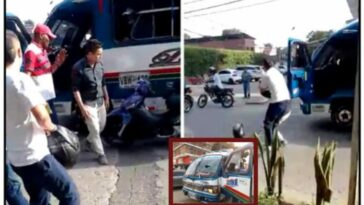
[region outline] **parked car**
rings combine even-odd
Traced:
[[[183,185],[183,178],[186,170],[182,169],[175,169],[177,170],[173,170],[173,188],[181,188]]]
[[[263,73],[259,65],[239,65],[241,66],[237,66],[235,70],[237,71],[237,75],[241,77],[242,73],[246,70],[252,75],[252,81],[257,81],[262,77]]]
[[[225,83],[233,84],[237,83],[241,83],[241,75],[238,75],[237,71],[236,71],[232,69],[224,69],[219,71],[218,72],[218,73],[222,82]]]

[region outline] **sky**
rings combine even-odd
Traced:
[[[6,3],[6,12],[10,12],[16,15],[23,21],[30,19],[34,21],[36,23],[44,23],[48,15],[56,4],[62,1],[63,0],[11,0],[7,0]],[[50,3],[53,2],[52,4]]]
[[[184,27],[192,32],[204,35],[221,35],[223,29],[228,28],[236,28],[256,38],[256,44],[261,45],[265,43],[271,43],[275,46],[286,46],[288,37],[294,37],[300,39],[305,40],[308,33],[313,30],[338,30],[344,26],[346,21],[352,19],[352,16],[346,0],[251,0],[243,0],[216,8],[195,12],[188,13],[186,12],[234,1],[235,0],[182,0],[182,4],[185,18]],[[231,9],[264,2],[268,3],[227,12],[193,17],[192,16],[211,12]],[[187,31],[186,33],[193,37],[202,37]]]

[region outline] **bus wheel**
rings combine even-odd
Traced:
[[[352,106],[344,105],[340,105],[334,107],[331,112],[331,119],[335,125],[341,128],[346,129],[344,128],[349,128],[352,126],[353,118],[353,110]]]

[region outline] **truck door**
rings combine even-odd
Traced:
[[[307,73],[311,63],[310,57],[309,56],[307,47],[305,42],[299,40],[293,39],[289,39],[288,46],[288,61],[287,63],[288,67],[287,80],[289,90],[292,98],[296,98],[302,96],[307,80]]]
[[[253,176],[252,178],[253,172],[253,150],[252,146],[245,148],[239,149],[230,154],[225,165],[223,178],[222,179],[222,189],[224,194],[232,199],[233,202],[237,202],[252,203],[253,201]]]

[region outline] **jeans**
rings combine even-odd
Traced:
[[[6,177],[6,190],[5,194],[6,200],[7,201],[9,205],[27,205],[29,204],[27,200],[24,197],[21,191],[21,184],[18,180],[18,178],[17,176],[11,167],[10,164],[6,163],[6,171],[5,169]]]
[[[247,98],[251,97],[250,96],[250,82],[243,82],[244,97]]]
[[[51,119],[54,124],[58,124],[58,118],[57,113],[55,108],[53,99],[49,100],[47,102],[50,108],[52,113],[50,115]]]
[[[266,144],[271,145],[272,143],[272,139],[274,134],[277,130],[280,121],[283,116],[290,111],[290,100],[274,103],[269,104],[266,114],[264,122],[264,128],[266,140]]]
[[[101,139],[100,133],[102,132],[105,127],[106,123],[106,111],[105,106],[104,104],[100,106],[96,104],[91,106],[89,105],[85,105],[85,109],[90,113],[91,117],[91,119],[89,119],[85,120],[89,133],[87,140],[91,145],[92,150],[98,155],[105,155],[102,142]]]
[[[221,102],[222,100],[222,89],[217,86],[213,86],[212,88],[218,102]]]
[[[47,155],[40,161],[36,163],[26,166],[21,167],[17,167],[13,166],[14,171],[21,177],[24,183],[25,188],[28,193],[30,197],[30,205],[48,205],[50,198],[48,191],[52,193],[59,201],[61,205],[80,205],[80,200],[78,191],[74,183],[63,166],[51,155]]]

